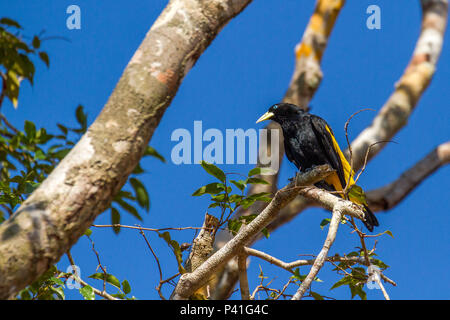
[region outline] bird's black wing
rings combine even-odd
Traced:
[[[298,169],[300,170],[300,165],[299,161],[296,160],[294,155],[291,149],[291,147],[289,143],[288,144],[286,140],[283,141],[285,141],[284,145],[285,149],[285,153],[289,161],[293,163],[297,168]],[[285,139],[287,139],[286,137]]]
[[[315,133],[317,139],[321,145],[324,154],[326,158],[328,163],[332,168],[336,170],[342,187],[344,189],[347,183],[345,178],[343,166],[339,154],[338,150],[336,150],[333,142],[333,138],[335,141],[334,135],[331,129],[325,121],[321,118],[315,115],[311,115],[310,119],[312,127]]]

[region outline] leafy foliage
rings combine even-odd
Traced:
[[[363,289],[369,278],[369,276],[366,271],[367,267],[366,265],[361,263],[361,260],[364,260],[364,256],[365,254],[363,248],[358,251],[353,251],[343,256],[348,258],[355,257],[360,257],[361,259],[357,261],[343,261],[336,264],[333,270],[340,274],[345,275],[331,287],[330,290],[346,285],[350,290],[352,300],[357,294],[362,300],[367,300],[367,294]],[[377,266],[381,272],[390,267],[382,261],[373,257],[377,255],[373,252],[369,252],[368,255],[371,264]]]
[[[19,295],[19,299],[26,300],[64,300],[65,296],[63,288],[65,287],[62,279],[61,281],[61,273],[57,270],[56,266],[53,266],[37,279],[33,284],[24,289],[20,291]]]
[[[31,59],[32,55],[37,55],[48,67],[50,62],[46,51],[39,50],[41,46],[41,39],[37,36],[33,36],[31,43],[23,42],[21,31],[22,29],[19,23],[9,18],[0,18],[0,75],[3,81],[2,94],[11,100],[12,104],[17,108],[18,102],[19,90],[22,79],[26,79],[32,85],[35,71],[35,67]]]
[[[245,190],[249,184],[270,184],[261,178],[254,177],[262,172],[262,168],[255,168],[249,171],[248,175],[245,179],[235,180],[228,179],[229,174],[225,173],[215,165],[202,161],[201,165],[205,171],[217,179],[219,181],[210,183],[201,187],[194,192],[192,196],[210,195],[212,203],[208,207],[208,209],[217,208],[220,214],[219,223],[219,227],[227,223],[228,230],[234,234],[238,232],[242,225],[250,223],[257,215],[251,215],[243,216],[233,219],[230,218],[239,207],[246,209],[258,201],[271,202],[270,193],[264,192],[245,196]],[[263,236],[270,237],[267,229],[262,230]],[[237,189],[237,193],[233,193],[233,186]]]

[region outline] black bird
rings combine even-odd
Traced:
[[[351,201],[357,204],[362,205],[365,216],[363,222],[369,231],[373,231],[374,226],[378,226],[379,224],[375,216],[368,206],[365,197],[365,195],[361,188],[356,186],[353,177],[354,173],[351,169],[338,144],[331,129],[325,120],[302,109],[296,105],[285,103],[280,103],[271,106],[267,112],[257,120],[257,123],[266,120],[270,119],[280,124],[283,132],[285,152],[288,160],[295,164],[298,169],[303,172],[315,166],[326,164],[330,165],[336,172],[327,177],[324,181],[320,181],[316,186],[331,191],[343,191],[349,182],[348,195],[341,194],[342,198],[347,198]]]

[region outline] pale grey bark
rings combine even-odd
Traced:
[[[318,273],[322,267],[327,257],[329,250],[334,242],[336,237],[339,225],[340,225],[344,210],[343,206],[338,202],[333,208],[332,213],[332,217],[329,226],[329,228],[325,242],[321,250],[317,256],[308,274],[301,284],[297,291],[292,298],[292,300],[300,300],[304,295],[307,290],[311,285],[312,282],[316,277]]]

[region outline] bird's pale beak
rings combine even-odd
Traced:
[[[274,113],[272,112],[267,112],[261,116],[256,122],[257,123],[267,120],[271,119],[274,115]]]

